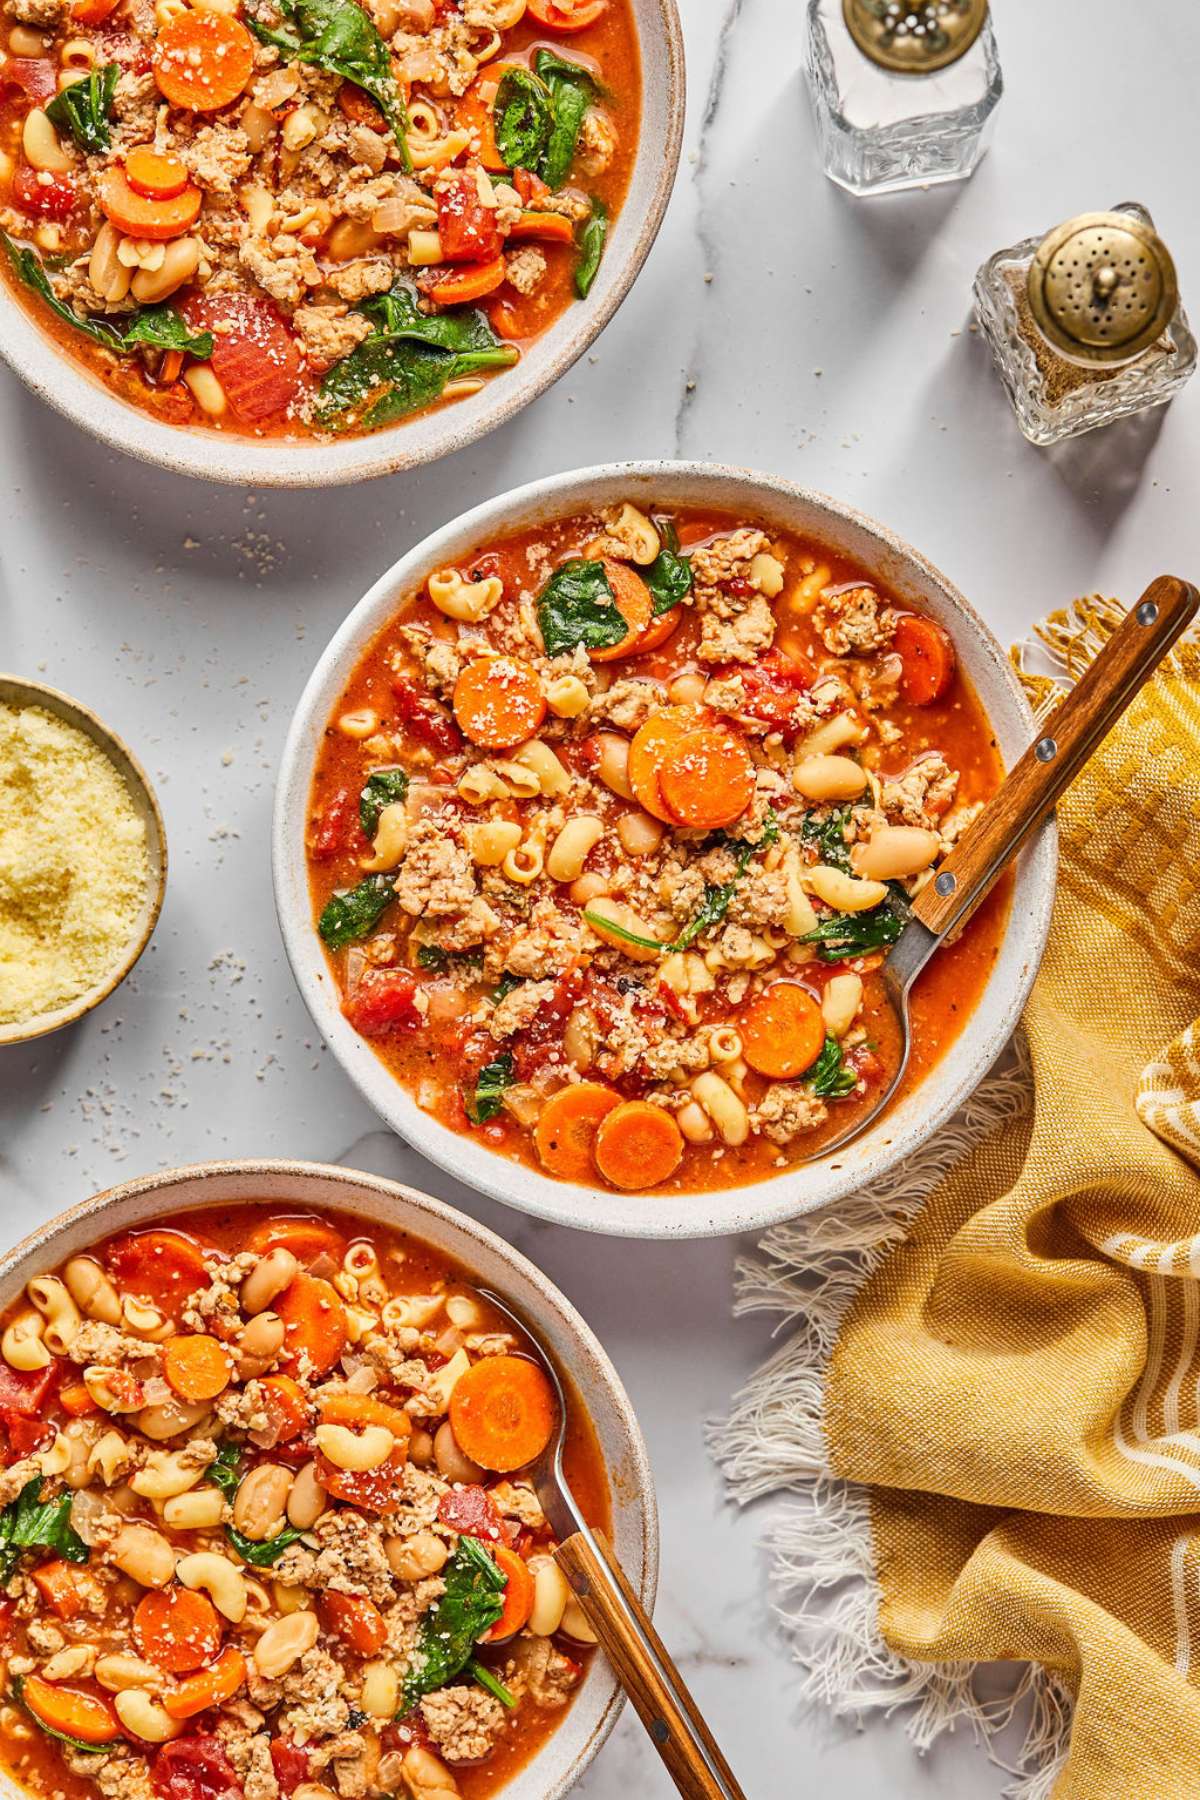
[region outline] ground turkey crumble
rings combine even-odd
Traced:
[[[423,1698],[420,1703],[421,1716],[439,1751],[451,1762],[476,1762],[488,1755],[504,1728],[505,1716],[503,1707],[492,1695],[476,1688],[462,1686],[443,1688]]]

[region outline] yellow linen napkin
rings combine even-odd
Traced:
[[[714,1443],[738,1499],[789,1486],[808,1495],[776,1532],[781,1613],[813,1696],[844,1712],[914,1702],[909,1730],[920,1745],[965,1718],[1000,1756],[999,1735],[1026,1694],[1035,1701],[1013,1791],[1032,1800],[1192,1800],[1200,1794],[1200,798],[1200,649],[1186,646],[1144,691],[1062,803],[1059,889],[1047,955],[1023,1019],[1034,1093],[1025,1106],[1020,1068],[986,1082],[964,1127],[838,1214],[777,1229],[740,1273],[739,1309],[782,1309],[802,1330],[745,1391]],[[1056,616],[1040,634],[1076,678],[1121,614],[1095,600]],[[985,1696],[971,1671],[993,1658],[1023,1666],[1006,1694]],[[1027,677],[1041,701],[1052,684]]]

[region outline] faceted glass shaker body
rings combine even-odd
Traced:
[[[1196,371],[1197,345],[1181,302],[1159,341],[1126,365],[1082,365],[1063,357],[1041,333],[1033,319],[1026,293],[1028,271],[1042,240],[1039,235],[996,253],[979,271],[973,288],[977,316],[1024,435],[1034,444],[1048,446],[1169,401]],[[1132,201],[1112,209],[1154,225],[1149,212]]]
[[[842,0],[807,0],[806,70],[825,170],[832,180],[856,195],[877,194],[969,178],[985,151],[991,119],[1004,89],[990,17],[970,50],[955,63],[930,74],[898,74],[878,66],[856,44],[845,22]]]

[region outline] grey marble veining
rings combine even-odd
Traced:
[[[492,439],[415,475],[321,495],[215,490],[147,470],[86,440],[0,371],[0,422],[7,478],[0,493],[0,667],[48,678],[91,704],[126,734],[157,780],[173,857],[167,906],[152,948],[125,990],[77,1030],[0,1055],[0,1195],[6,1236],[118,1178],[220,1154],[285,1154],[361,1165],[429,1187],[504,1233],[562,1284],[606,1342],[639,1408],[657,1473],[665,1534],[659,1621],[753,1800],[836,1793],[850,1800],[988,1800],[1005,1784],[962,1739],[918,1759],[894,1719],[858,1732],[797,1712],[793,1674],[770,1622],[758,1539],[770,1509],[738,1517],[724,1505],[701,1432],[768,1348],[764,1323],[729,1321],[733,1240],[669,1247],[592,1239],[526,1219],[462,1191],[381,1129],[322,1050],[284,965],[270,898],[268,834],[273,771],[292,706],[321,646],[374,577],[407,546],[473,502],[543,473],[622,456],[685,455],[758,465],[847,499],[901,529],[957,581],[1006,639],[1073,595],[1098,589],[1130,598],[1161,568],[1197,577],[1198,386],[1155,418],[1040,454],[1021,440],[967,311],[973,271],[993,248],[1072,214],[1134,196],[1150,205],[1179,262],[1185,298],[1200,308],[1200,223],[1191,189],[1200,136],[1189,78],[1200,51],[1195,8],[1151,0],[1153,28],[1130,32],[1119,0],[1058,0],[1052,8],[995,0],[1007,86],[993,149],[969,187],[855,203],[820,176],[800,77],[799,0],[682,0],[690,66],[690,119],[679,183],[660,239],[631,298],[591,352],[548,396]],[[579,1790],[591,1800],[669,1793],[630,1715]],[[1119,54],[1124,104],[1095,127]],[[1145,122],[1171,118],[1169,140]]]

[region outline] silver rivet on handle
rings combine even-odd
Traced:
[[[1054,760],[1058,752],[1058,746],[1056,741],[1053,737],[1047,736],[1038,742],[1035,748],[1035,754],[1038,760],[1045,764]]]
[[[937,876],[934,883],[936,892],[943,898],[953,894],[957,887],[957,878],[953,873],[947,871]]]
[[[1150,601],[1144,601],[1137,609],[1135,616],[1138,624],[1148,628],[1156,622],[1159,616],[1159,609],[1157,603]]]

